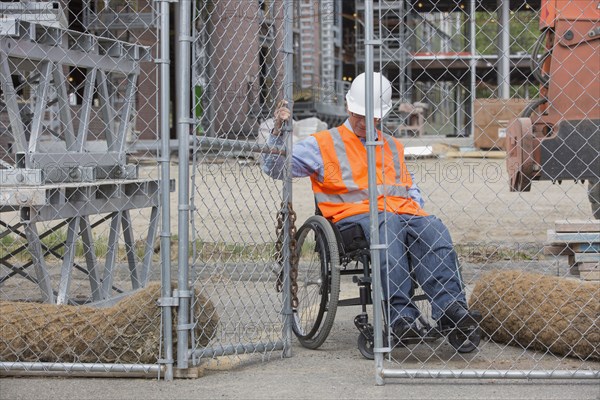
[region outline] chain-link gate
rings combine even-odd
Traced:
[[[197,365],[206,358],[242,362],[253,356],[267,358],[274,354],[290,354],[290,332],[286,321],[292,313],[284,300],[289,298],[289,259],[290,221],[287,204],[291,199],[291,183],[281,185],[263,173],[261,167],[262,154],[274,152],[285,155],[285,148],[270,145],[259,139],[267,136],[272,124],[270,117],[278,100],[286,99],[291,102],[292,13],[292,2],[280,1],[202,1],[191,4],[191,10],[182,7],[180,28],[182,35],[191,37],[191,44],[179,44],[183,68],[191,67],[191,71],[181,71],[184,78],[181,88],[191,87],[191,99],[182,99],[178,119],[180,136],[180,183],[190,181],[190,186],[180,190],[179,249],[179,283],[190,281],[194,289],[214,305],[214,313],[208,321],[191,312],[189,325],[217,324],[209,343],[201,343],[193,335],[188,346],[178,341],[178,367]],[[186,15],[193,15],[192,27],[187,26]],[[282,254],[276,258],[276,246]],[[189,270],[184,268],[189,257]],[[277,283],[281,276],[285,282]]]
[[[160,269],[156,239],[159,226],[160,191],[170,192],[169,178],[159,180],[156,152],[159,148],[159,118],[158,66],[153,61],[159,58],[158,37],[160,14],[152,1],[91,1],[55,2],[3,2],[0,6],[0,78],[2,87],[0,137],[0,305],[0,366],[1,374],[24,373],[157,375],[162,343],[161,308],[156,305],[161,296]]]

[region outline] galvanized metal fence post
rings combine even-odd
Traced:
[[[190,117],[191,109],[191,44],[192,40],[191,33],[191,26],[192,12],[190,0],[181,0],[178,5],[179,9],[178,53],[176,62],[177,74],[177,96],[178,101],[177,114],[177,133],[179,144],[178,159],[179,163],[178,182],[178,285],[175,297],[179,299],[177,333],[177,368],[184,369],[188,367],[189,321],[190,294],[189,285],[189,238],[190,208],[189,187],[190,149],[189,136],[195,121]]]
[[[292,323],[293,314],[291,304],[291,296],[290,273],[292,255],[290,251],[290,243],[294,238],[290,237],[290,228],[293,223],[291,219],[289,204],[293,202],[292,189],[291,162],[292,156],[293,139],[292,130],[292,120],[286,122],[282,128],[283,134],[285,138],[286,149],[285,172],[282,197],[283,197],[284,229],[283,246],[284,264],[283,301],[284,333],[283,337],[284,345],[284,357],[291,357]],[[283,44],[284,64],[284,79],[283,94],[284,100],[288,102],[290,109],[293,109],[293,88],[294,82],[293,67],[294,69],[293,60],[294,55],[293,44],[293,0],[283,0],[284,14],[283,28],[284,32]]]
[[[476,22],[475,18],[476,0],[469,0],[468,10],[469,36],[469,50],[470,54],[469,63],[469,94],[468,105],[469,109],[468,122],[468,131],[464,132],[468,136],[474,137],[475,130],[474,109],[476,94],[476,67],[478,58],[477,58],[476,35]]]
[[[381,289],[383,285],[379,266],[381,250],[385,248],[380,244],[379,231],[379,226],[376,160],[376,146],[382,145],[382,141],[377,141],[376,128],[373,123],[374,119],[373,76],[374,70],[373,49],[378,41],[373,41],[373,1],[365,1],[365,39],[366,107],[367,134],[366,138],[368,169],[370,232],[371,240],[370,245],[373,282],[374,335],[374,346],[376,377],[376,383],[380,385],[385,384],[380,372],[383,368],[383,353],[387,350],[384,349],[382,332],[383,324],[382,294]]]
[[[169,125],[171,116],[170,111],[170,30],[169,22],[170,14],[170,0],[161,0],[160,5],[160,53],[157,61],[160,65],[160,126],[161,148],[160,152],[161,200],[160,256],[161,262],[161,297],[166,298],[172,298],[171,277],[171,262],[170,258],[171,236],[170,220],[171,216],[170,205],[170,131]],[[165,374],[165,380],[169,381],[173,379],[173,361],[172,306],[162,307],[163,345],[164,358],[162,361],[166,367]]]

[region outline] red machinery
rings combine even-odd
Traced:
[[[600,40],[600,1],[542,0],[540,15],[540,25],[541,35],[536,44],[532,56],[532,68],[534,75],[540,82],[540,98],[526,107],[521,116],[509,124],[507,135],[507,166],[510,177],[511,191],[529,191],[532,180],[549,180],[558,182],[569,179],[590,182],[590,199],[595,217],[600,219]]]

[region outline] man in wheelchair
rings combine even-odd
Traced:
[[[477,329],[477,313],[469,312],[458,268],[457,259],[449,232],[442,221],[424,211],[422,197],[405,164],[403,144],[397,139],[377,130],[378,139],[384,143],[376,148],[379,220],[379,235],[384,243],[390,243],[386,251],[382,251],[380,264],[384,295],[389,307],[389,325],[399,341],[426,335],[419,321],[420,312],[411,299],[414,278],[431,303],[432,317],[443,328]],[[339,127],[316,133],[294,145],[291,164],[291,177],[310,177],[318,210],[342,232],[355,225],[361,226],[368,242],[370,230],[368,192],[365,107],[365,73],[354,80],[346,96],[348,119]],[[374,73],[374,123],[376,128],[392,107],[390,82],[381,74]],[[286,103],[282,101],[275,113],[275,126],[267,143],[274,145],[284,144],[280,134],[283,123],[292,117]],[[264,155],[263,171],[275,179],[282,179],[285,159],[278,155]]]

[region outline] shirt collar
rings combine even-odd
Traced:
[[[349,119],[346,119],[344,123],[345,127],[351,132],[354,133],[353,129],[349,121]]]

